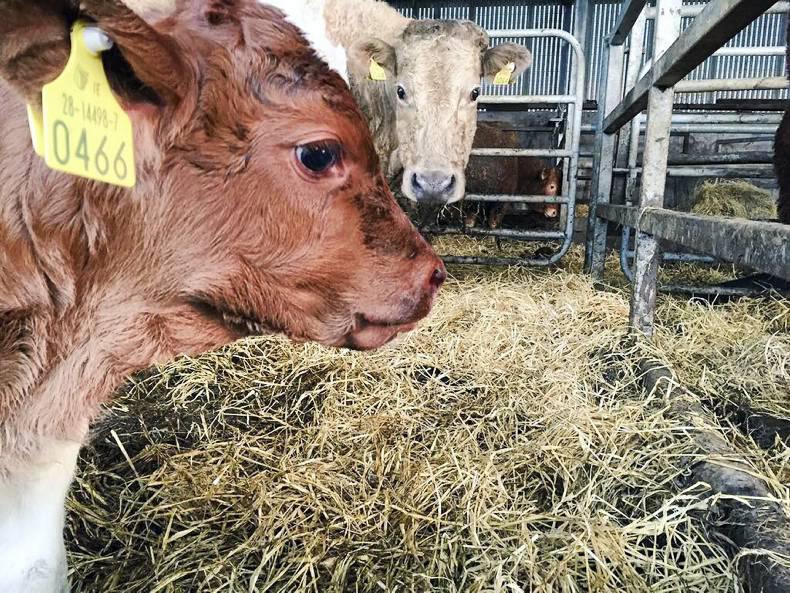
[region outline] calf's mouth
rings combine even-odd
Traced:
[[[345,337],[341,346],[356,350],[374,350],[394,340],[398,335],[411,331],[417,327],[417,321],[399,322],[390,322],[370,319],[361,314],[355,315],[353,328]]]
[[[243,313],[234,310],[228,306],[203,299],[191,300],[191,306],[202,315],[230,330],[240,338],[243,337],[256,336],[280,332],[270,321],[264,320],[248,313]]]
[[[351,315],[345,331],[333,339],[316,340],[327,346],[367,351],[376,349],[394,340],[398,335],[414,330],[420,320],[427,314],[431,307],[432,299],[428,302],[420,303],[407,318],[395,320],[385,320],[373,318],[360,313]],[[226,328],[239,338],[280,333],[298,342],[303,342],[314,338],[293,335],[285,327],[247,312],[242,312],[226,304],[203,298],[191,300],[190,305],[203,316]]]

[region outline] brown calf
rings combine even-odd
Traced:
[[[561,171],[557,168],[548,166],[542,160],[532,157],[498,157],[472,156],[467,169],[467,192],[483,194],[542,195],[553,197],[559,195],[562,183]],[[479,123],[474,141],[474,148],[520,148],[518,137],[515,132],[502,129],[492,124]],[[475,226],[478,217],[482,212],[490,229],[498,228],[506,215],[512,213],[514,205],[506,203],[487,203],[480,206],[476,204],[467,207],[468,213],[466,219],[467,226]],[[530,204],[529,209],[543,214],[546,218],[552,219],[558,216],[560,207],[556,204]]]
[[[82,7],[116,43],[102,58],[114,91],[134,122],[138,185],[130,191],[50,171],[32,150],[23,102],[39,102],[41,87],[63,70],[69,51],[69,29],[78,12],[68,0],[12,0],[0,3],[0,74],[9,84],[0,86],[0,385],[0,592],[32,593],[60,591],[66,579],[62,539],[63,501],[75,467],[77,451],[100,407],[128,374],[181,353],[199,353],[249,334],[279,331],[294,339],[362,349],[379,347],[426,316],[446,273],[441,262],[397,206],[381,174],[368,127],[343,81],[316,58],[299,33],[276,11],[253,0],[185,0],[174,15],[152,29],[117,1],[83,0]]]

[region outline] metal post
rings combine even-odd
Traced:
[[[643,53],[646,30],[647,13],[650,9],[646,7],[642,12],[636,22],[632,31],[629,43],[630,51],[627,78],[626,93],[631,90],[643,74]],[[620,135],[627,138],[627,154],[622,156],[626,160],[628,173],[625,182],[623,202],[628,205],[632,204],[636,195],[638,173],[637,168],[639,143],[641,130],[640,118],[636,117],[630,122],[629,133]],[[627,227],[622,227],[621,234],[620,264],[629,281],[633,281],[633,275],[629,267],[629,260],[625,254],[630,250],[631,229]],[[644,67],[649,67],[651,60]]]
[[[635,21],[630,35],[628,55],[625,77],[624,93],[628,92],[637,82],[641,73],[643,58],[644,40],[646,31],[647,9],[643,9]],[[616,167],[626,167],[629,163],[630,151],[637,151],[640,130],[638,122],[632,121],[628,134],[620,132],[617,152]],[[630,177],[626,180],[621,180],[617,183],[614,195],[619,196],[622,203],[626,203],[633,198],[633,186]]]
[[[652,84],[648,96],[648,110],[640,201],[640,208],[659,208],[663,206],[668,159],[671,122],[674,98],[674,87],[662,89]],[[631,306],[630,322],[633,329],[649,336],[653,335],[657,288],[657,280],[660,261],[660,248],[658,239],[641,231],[637,231],[636,242],[636,265]],[[653,64],[670,47],[680,34],[682,0],[658,0],[653,55]]]
[[[597,119],[596,143],[593,184],[591,190],[591,201],[588,222],[588,235],[586,244],[585,271],[592,274],[594,281],[602,281],[604,274],[608,225],[607,221],[598,217],[596,211],[598,205],[609,203],[611,194],[614,163],[616,134],[606,134],[603,129],[603,122],[606,114],[618,104],[622,96],[622,79],[624,60],[624,48],[623,44],[612,46],[608,37],[604,43],[604,60],[601,72],[598,96],[599,100]]]

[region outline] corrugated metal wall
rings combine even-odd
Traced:
[[[576,5],[569,2],[540,3],[517,0],[507,2],[455,1],[418,2],[401,0],[389,2],[407,15],[419,18],[471,18],[486,29],[559,28],[573,33],[576,19]],[[569,52],[566,44],[557,39],[534,39],[526,42],[533,52],[535,61],[533,67],[516,86],[487,88],[486,93],[507,94],[562,94],[568,91],[568,66]],[[734,78],[783,75],[785,70],[785,56],[714,56],[702,64],[690,75],[689,79],[722,78]],[[595,2],[589,15],[588,34],[585,50],[588,61],[587,99],[596,99],[603,36],[613,27],[619,13],[620,2]],[[739,47],[784,46],[787,14],[764,15],[732,40],[728,45]],[[765,90],[765,91],[702,93],[678,95],[678,102],[689,103],[713,102],[718,98],[781,98],[787,96],[787,91]],[[646,48],[651,42],[652,21],[649,21]],[[686,17],[683,21],[684,29],[694,20]],[[705,4],[692,1],[685,4]],[[497,39],[495,43],[509,40]]]

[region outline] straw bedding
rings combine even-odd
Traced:
[[[83,457],[80,473],[70,498],[67,534],[74,591],[161,592],[506,592],[607,593],[740,592],[725,542],[708,541],[704,519],[711,501],[703,486],[686,491],[678,486],[686,468],[682,421],[672,419],[660,397],[642,392],[633,362],[649,347],[624,340],[629,307],[624,290],[596,291],[579,271],[576,252],[561,271],[456,269],[429,321],[394,347],[370,354],[333,351],[271,337],[248,340],[196,359],[184,358],[135,379],[119,396]],[[727,401],[786,414],[790,406],[790,305],[779,301],[742,302],[716,306],[663,298],[658,333],[649,354],[669,363],[719,417],[712,426],[742,452],[790,513],[790,447],[779,441],[764,452],[729,424]]]

